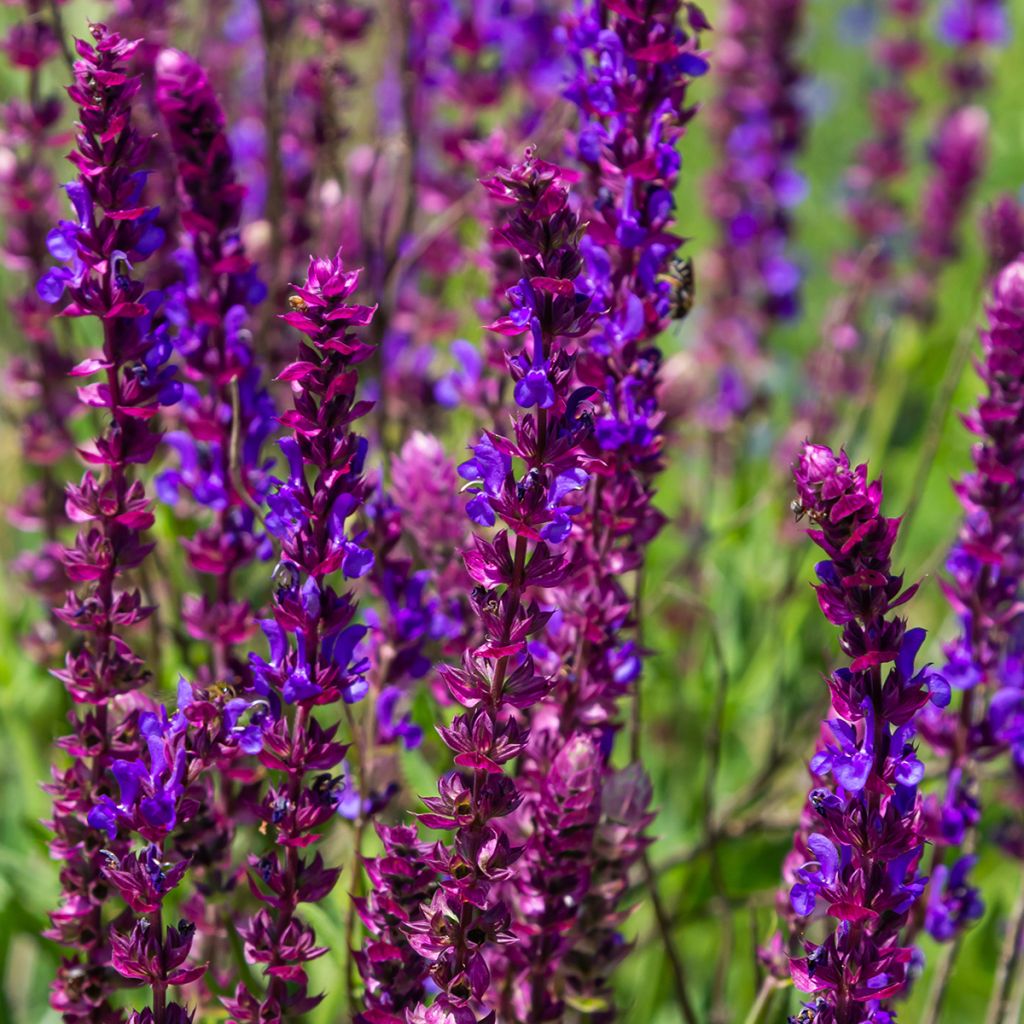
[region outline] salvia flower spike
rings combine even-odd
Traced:
[[[869,482],[866,464],[853,468],[845,453],[806,443],[794,468],[798,509],[812,521],[808,534],[827,556],[816,566],[818,602],[825,617],[841,629],[840,645],[850,664],[834,671],[828,680],[832,711],[810,768],[816,782],[795,848],[805,853],[804,863],[792,866],[791,904],[799,922],[821,911],[830,921],[823,942],[804,941],[804,954],[791,959],[791,974],[798,990],[815,995],[804,1014],[790,1019],[818,1024],[861,1024],[865,1020],[893,1020],[887,1001],[904,989],[914,953],[900,935],[926,883],[918,868],[926,843],[918,785],[925,774],[914,743],[916,721],[929,701],[944,707],[951,696],[948,683],[932,669],[913,665],[925,635],[923,629],[910,629],[897,612],[917,591],[891,570],[891,554],[900,521],[881,514],[882,488],[878,481]]]
[[[927,715],[922,731],[949,766],[944,794],[930,796],[925,806],[929,839],[936,845],[937,861],[947,849],[961,848],[981,817],[976,775],[978,761],[1009,750],[1015,765],[1024,767],[1024,664],[1016,637],[1024,563],[1020,526],[1024,510],[1024,261],[1018,258],[996,276],[988,309],[988,327],[980,332],[982,358],[976,364],[986,392],[964,422],[976,439],[972,452],[974,468],[953,486],[965,514],[956,543],[948,556],[942,588],[961,625],[960,634],[945,647],[945,676],[961,696],[955,712]],[[926,928],[939,941],[952,939],[982,914],[981,897],[968,878],[975,859],[966,853],[952,864],[937,864],[930,888]]]
[[[78,379],[99,378],[79,385],[78,398],[86,408],[103,411],[104,429],[79,451],[89,467],[79,484],[67,487],[66,512],[79,531],[75,544],[63,552],[64,571],[77,590],[69,591],[57,616],[81,637],[57,674],[81,713],[72,716],[72,733],[59,742],[71,758],[68,768],[56,771],[49,789],[54,798],[52,854],[62,862],[62,903],[52,915],[51,937],[76,950],[62,965],[52,989],[51,1005],[69,1021],[118,1020],[108,998],[118,984],[120,932],[111,932],[103,892],[105,867],[131,856],[123,827],[104,838],[88,821],[89,813],[110,793],[118,764],[136,757],[141,739],[133,705],[152,674],[130,643],[131,632],[154,612],[124,576],[142,564],[153,547],[143,536],[154,520],[149,500],[133,472],[151,460],[161,436],[150,426],[159,406],[177,402],[182,389],[167,361],[173,350],[166,323],[159,318],[161,294],[148,290],[135,274],[165,240],[156,223],[158,210],[143,204],[147,142],[132,125],[132,102],[140,83],[124,69],[138,45],[97,24],[91,27],[93,42],[79,40],[70,97],[80,110],[76,149],[69,157],[80,175],[65,187],[74,219],[61,221],[46,238],[51,254],[62,263],[42,276],[37,291],[44,301],[63,304],[62,316],[95,318],[102,327],[102,348],[70,371]]]
[[[238,1024],[295,1019],[315,1008],[322,996],[309,993],[305,964],[327,952],[298,911],[300,903],[321,901],[333,888],[341,871],[310,850],[342,808],[347,783],[340,769],[348,746],[337,739],[338,724],[321,725],[314,709],[362,700],[367,691],[367,663],[357,648],[366,628],[355,622],[356,606],[351,590],[336,590],[331,580],[352,581],[369,573],[374,556],[350,521],[368,498],[363,473],[368,445],[352,426],[372,405],[357,396],[358,366],[373,351],[356,330],[370,323],[375,309],[350,301],[358,285],[359,272],[346,270],[339,254],[331,259],[311,258],[305,283],[294,289],[284,321],[306,336],[278,379],[291,384],[293,404],[280,418],[290,433],[279,443],[286,460],[287,479],[276,481],[268,499],[267,527],[281,548],[273,578],[272,618],[260,622],[269,644],[269,658],[251,654],[252,696],[265,702],[268,712],[260,758],[271,779],[252,809],[272,846],[250,856],[250,887],[264,906],[240,927],[248,960],[261,966],[267,981],[265,991],[251,991],[241,984],[227,1006]]]
[[[184,429],[168,432],[164,441],[177,452],[179,467],[166,470],[157,478],[158,496],[175,505],[185,492],[195,505],[209,509],[211,520],[184,544],[194,571],[215,577],[211,596],[189,595],[182,611],[189,634],[209,644],[212,656],[208,680],[231,684],[246,682],[247,665],[234,649],[256,631],[252,607],[234,596],[233,576],[259,554],[268,555],[266,540],[258,529],[252,506],[262,503],[268,487],[267,466],[260,451],[274,424],[275,410],[254,361],[249,328],[250,313],[267,293],[240,238],[240,219],[245,189],[237,180],[222,111],[202,68],[185,53],[165,48],[156,62],[156,98],[175,158],[184,242],[175,255],[183,276],[172,292],[178,324],[176,347],[184,363],[186,382],[181,410]]]

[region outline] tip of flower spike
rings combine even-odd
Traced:
[[[173,88],[177,91],[192,92],[198,87],[207,87],[206,76],[200,64],[186,52],[167,46],[159,52],[155,62],[156,79],[158,90],[163,93]]]
[[[994,297],[996,302],[1018,315],[1024,315],[1024,256],[1019,258],[1002,270],[997,279],[994,288]]]

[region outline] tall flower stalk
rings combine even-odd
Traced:
[[[638,765],[616,772],[609,763],[612,741],[621,723],[621,702],[635,690],[641,671],[636,602],[622,575],[642,572],[646,548],[663,523],[652,503],[655,477],[662,465],[662,413],[657,402],[661,354],[656,342],[680,299],[665,276],[681,239],[672,232],[680,161],[677,147],[693,111],[685,105],[689,82],[707,69],[696,34],[708,24],[693,4],[595,5],[581,7],[571,25],[571,54],[576,72],[567,92],[581,113],[576,156],[585,168],[584,191],[593,218],[581,245],[586,264],[581,284],[607,312],[579,345],[576,372],[580,383],[593,388],[594,431],[585,444],[591,476],[566,541],[568,558],[580,569],[556,592],[556,614],[532,647],[540,663],[557,680],[551,694],[531,712],[531,736],[518,770],[523,803],[512,821],[525,850],[513,877],[515,925],[520,940],[513,951],[514,981],[506,987],[505,1013],[529,1021],[557,1020],[571,1010],[585,1011],[604,1021],[614,1015],[609,976],[627,948],[620,931],[627,877],[645,849],[650,787]],[[691,1012],[678,977],[684,1011]]]
[[[78,485],[67,486],[66,514],[80,529],[74,545],[63,552],[65,571],[77,590],[69,592],[57,616],[80,636],[57,675],[80,711],[72,716],[72,733],[59,742],[71,762],[55,772],[49,791],[54,795],[52,853],[61,863],[62,902],[53,915],[50,936],[75,951],[62,963],[52,990],[51,1004],[68,1022],[119,1020],[108,999],[118,983],[112,968],[103,868],[109,856],[120,860],[127,852],[127,839],[121,830],[105,843],[87,821],[88,812],[109,792],[108,774],[117,760],[133,755],[139,740],[131,705],[152,674],[130,644],[131,631],[154,612],[125,576],[142,564],[152,546],[143,536],[153,521],[150,503],[134,472],[151,460],[161,437],[150,425],[159,405],[176,402],[181,389],[167,363],[172,343],[154,317],[162,299],[132,274],[162,243],[164,234],[155,225],[157,210],[141,205],[148,142],[132,126],[132,101],[141,84],[124,69],[138,45],[98,25],[92,25],[93,44],[79,40],[70,97],[80,110],[76,150],[68,157],[80,173],[66,188],[76,220],[60,222],[47,238],[51,253],[65,263],[47,272],[37,286],[41,298],[54,304],[67,295],[62,316],[95,318],[102,330],[102,348],[73,369],[76,378],[99,378],[78,387],[79,401],[104,416],[101,433],[79,451],[89,467]]]
[[[797,869],[789,900],[800,918],[808,918],[822,907],[830,929],[821,943],[804,939],[804,953],[789,962],[795,987],[815,998],[792,1021],[802,1024],[879,1024],[896,1020],[887,1000],[904,990],[913,953],[900,934],[926,883],[918,869],[926,842],[918,786],[925,774],[913,743],[917,718],[929,701],[941,707],[949,703],[949,684],[927,667],[915,669],[914,662],[926,634],[893,613],[917,591],[891,570],[891,553],[900,522],[881,515],[881,483],[868,481],[866,464],[852,469],[847,455],[807,443],[794,468],[798,507],[814,524],[807,534],[827,555],[816,567],[818,600],[824,616],[841,630],[840,646],[851,662],[828,677],[832,713],[810,768],[817,784],[810,792],[803,831],[797,834],[796,848],[807,851],[807,860]]]
[[[923,316],[933,316],[935,283],[941,271],[960,253],[958,233],[970,200],[988,161],[989,118],[980,101],[990,85],[991,74],[986,59],[990,51],[1007,42],[1008,23],[1002,0],[948,0],[940,13],[939,36],[952,49],[943,69],[951,100],[936,126],[928,151],[932,169],[923,192],[915,241],[915,267],[909,276],[908,291],[914,310]]]
[[[579,246],[582,231],[560,169],[528,154],[522,163],[484,182],[489,194],[511,208],[497,235],[519,255],[522,277],[509,293],[512,309],[489,328],[509,338],[527,334],[527,343],[508,357],[518,411],[509,437],[487,432],[472,446],[473,457],[459,468],[476,492],[466,507],[471,519],[482,527],[503,526],[490,540],[478,535],[463,557],[475,585],[470,602],[482,628],[480,638],[466,651],[460,669],[443,666],[438,670],[452,697],[464,710],[438,732],[455,757],[455,769],[441,777],[437,797],[426,798],[422,825],[450,832],[450,838],[429,849],[419,845],[417,857],[436,874],[431,897],[413,914],[400,890],[376,905],[379,915],[397,903],[411,918],[403,929],[439,994],[428,1007],[422,982],[402,987],[400,1000],[373,975],[378,963],[370,957],[362,964],[367,983],[367,1020],[491,1020],[507,976],[503,948],[515,941],[501,887],[510,877],[518,852],[511,844],[503,823],[519,804],[520,796],[506,765],[522,752],[528,737],[520,719],[550,688],[552,680],[539,671],[527,644],[551,618],[533,595],[562,584],[574,568],[561,550],[578,507],[575,497],[587,482],[581,446],[592,426],[584,407],[592,388],[573,389],[571,340],[586,333],[594,321],[589,299],[572,284],[582,268]],[[375,936],[384,936],[388,919],[377,917],[367,922]],[[381,970],[394,971],[399,953],[379,961]],[[389,846],[397,837],[384,835]]]
[[[182,615],[192,636],[207,643],[211,657],[206,681],[245,685],[248,666],[235,649],[256,631],[252,606],[235,595],[237,573],[268,547],[255,519],[253,508],[263,501],[268,487],[267,466],[261,455],[261,446],[272,430],[275,410],[254,361],[249,328],[250,312],[267,294],[239,236],[244,187],[237,181],[222,112],[203,69],[187,54],[165,48],[156,61],[156,98],[177,164],[180,213],[185,242],[176,255],[184,276],[175,293],[179,330],[176,347],[184,363],[186,385],[181,410],[184,429],[167,434],[164,441],[178,453],[179,468],[162,472],[157,489],[163,499],[177,504],[183,490],[196,505],[210,510],[211,521],[184,542],[189,561],[196,574],[214,577],[206,594],[187,596]]]
[[[662,354],[656,342],[686,298],[667,272],[683,239],[674,232],[675,200],[681,162],[678,146],[697,108],[686,105],[689,84],[709,67],[699,48],[699,33],[710,26],[696,4],[665,0],[654,4],[589,4],[571,25],[571,54],[576,72],[565,94],[581,111],[574,154],[585,170],[583,189],[592,218],[581,246],[585,261],[583,284],[592,294],[594,307],[606,311],[582,346],[576,372],[582,383],[593,386],[602,398],[588,450],[593,459],[594,478],[578,538],[600,545],[602,536],[614,549],[618,574],[641,568],[644,549],[660,529],[663,520],[652,504],[655,477],[663,465],[663,414],[658,402]],[[586,560],[593,571],[606,578],[611,564],[592,551]],[[687,29],[678,23],[685,13]]]
[[[716,393],[706,414],[712,424],[726,424],[750,403],[749,389],[757,383],[749,372],[738,372],[738,367],[755,365],[769,332],[777,322],[795,317],[799,313],[802,272],[793,254],[793,208],[803,199],[807,187],[793,164],[803,144],[805,117],[799,91],[803,79],[796,55],[804,20],[804,0],[731,0],[723,7],[716,27],[720,36],[715,59],[720,88],[707,113],[718,160],[708,182],[708,197],[719,240],[702,288],[711,293],[709,319],[703,326],[718,377]]]
[[[349,302],[358,284],[358,272],[345,270],[340,255],[332,259],[311,258],[306,283],[294,289],[285,321],[307,337],[278,379],[292,384],[293,404],[280,418],[291,433],[279,443],[288,463],[288,479],[278,482],[268,499],[267,527],[280,546],[281,556],[273,575],[273,617],[261,623],[270,647],[269,660],[252,654],[253,697],[263,699],[270,713],[260,756],[270,780],[251,808],[274,845],[250,859],[250,885],[263,906],[240,927],[248,961],[261,965],[267,986],[260,992],[239,985],[227,1006],[238,1024],[295,1019],[309,1012],[323,997],[309,992],[305,964],[327,952],[299,912],[299,904],[320,901],[332,890],[341,871],[310,850],[340,809],[346,781],[338,771],[347,749],[337,738],[339,723],[322,724],[314,709],[361,700],[367,691],[366,662],[356,650],[366,628],[354,622],[356,606],[351,590],[336,591],[331,579],[356,580],[371,569],[374,557],[350,522],[368,496],[363,474],[368,445],[352,426],[371,406],[357,397],[358,366],[373,350],[353,329],[370,323],[374,309]]]
[[[980,333],[982,359],[977,363],[985,394],[964,422],[976,441],[971,451],[974,469],[953,486],[965,513],[958,538],[948,558],[943,589],[960,623],[961,633],[945,647],[947,680],[962,694],[955,711],[927,718],[926,736],[948,764],[945,794],[931,797],[927,805],[928,838],[936,847],[925,926],[937,941],[952,940],[983,913],[979,892],[968,881],[975,859],[967,849],[952,865],[942,863],[944,852],[968,845],[981,814],[976,778],[978,762],[1008,749],[1017,765],[1024,766],[1024,678],[1017,634],[1024,563],[1020,526],[1024,512],[1024,261],[1017,259],[996,276],[988,309],[989,326]]]

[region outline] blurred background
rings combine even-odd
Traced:
[[[744,1021],[761,979],[756,952],[775,930],[779,873],[806,791],[806,763],[828,704],[822,675],[839,660],[836,631],[822,619],[809,584],[816,555],[791,516],[787,440],[809,386],[805,360],[819,347],[825,313],[839,292],[834,259],[852,243],[842,207],[844,173],[869,129],[868,99],[881,71],[869,43],[881,5],[841,0],[809,0],[795,56],[804,73],[799,99],[808,116],[805,144],[795,161],[809,188],[794,212],[792,255],[805,274],[801,315],[774,325],[765,339],[752,408],[735,421],[712,429],[686,405],[707,316],[702,282],[713,273],[717,228],[710,217],[706,183],[717,159],[703,110],[684,139],[679,221],[696,267],[697,301],[693,313],[664,337],[669,393],[681,396],[658,502],[670,522],[654,544],[645,583],[645,643],[652,651],[643,685],[644,763],[654,783],[657,817],[651,857],[701,1018],[719,1024]],[[857,401],[835,408],[835,426],[817,441],[840,444],[884,479],[888,514],[911,512],[897,550],[897,564],[923,583],[908,615],[929,630],[928,658],[941,662],[940,645],[956,628],[936,581],[961,515],[949,483],[969,465],[969,439],[958,418],[978,393],[970,363],[983,310],[986,264],[978,225],[980,210],[999,193],[1018,193],[1024,180],[1024,32],[1013,32],[1006,45],[986,55],[994,81],[980,101],[990,116],[989,161],[962,226],[962,254],[942,271],[931,321],[877,314],[877,341],[866,360],[867,384]],[[41,610],[8,568],[0,600],[0,1022],[52,1022],[45,995],[60,951],[39,937],[58,892],[57,869],[46,852],[48,797],[41,791],[69,705],[63,689],[32,657],[24,641]],[[976,1021],[987,1000],[1006,916],[1021,883],[1021,866],[990,843],[984,848],[976,879],[988,902],[985,916],[965,938],[942,1020]],[[625,926],[636,947],[618,973],[623,1020],[634,1024],[673,1024],[680,1019],[658,930],[646,900]],[[928,172],[925,145],[949,98],[941,67],[951,48],[936,38],[933,11],[925,19],[928,57],[909,82],[921,106],[910,121],[910,164],[896,190],[912,211]],[[446,283],[443,300],[457,321],[438,341],[441,363],[453,337],[480,338],[473,306],[481,277],[470,269]],[[0,502],[9,506],[26,486],[15,400],[0,425]],[[345,884],[308,915],[326,944],[343,944]],[[393,26],[384,7],[365,43],[349,56],[357,77],[371,74]],[[373,136],[375,108],[364,78],[344,100],[353,139]],[[0,349],[15,354],[20,344],[6,305],[25,285],[18,273],[0,270]],[[1012,804],[993,764],[982,830],[990,833],[1021,811]],[[403,757],[410,794],[429,792],[432,769],[430,746]],[[213,46],[183,4],[174,39],[185,48]],[[174,584],[177,523],[162,507],[156,529]],[[693,87],[690,98],[705,106],[715,101],[717,32],[707,35],[713,71]],[[35,539],[0,522],[0,551],[7,566]],[[94,5],[74,2],[61,7],[68,33],[83,33],[86,17],[109,18]],[[312,1021],[344,1020],[343,987],[334,985]],[[931,968],[927,966],[900,1018],[918,1022]],[[471,427],[459,413],[444,428],[449,450],[456,453]],[[777,1003],[770,1019],[782,1022],[799,1004],[790,990]],[[165,651],[163,686],[169,695],[181,664]],[[4,100],[24,85],[6,65],[0,77]],[[329,956],[313,964],[314,991],[332,969]],[[1014,28],[1024,21],[1024,0],[1006,3]],[[717,28],[722,4],[707,2],[708,17]],[[935,962],[936,947],[923,938],[926,966]],[[0,7],[0,20],[13,23],[19,12]],[[429,727],[433,712],[424,705],[415,713]],[[347,838],[332,839],[343,855]]]

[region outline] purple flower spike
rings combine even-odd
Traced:
[[[265,701],[273,719],[265,731],[262,761],[274,776],[255,805],[255,813],[276,843],[261,856],[251,856],[250,885],[264,905],[240,927],[249,960],[262,965],[268,984],[253,992],[240,983],[227,1006],[237,1024],[254,1024],[306,1014],[323,998],[309,993],[305,964],[327,952],[316,944],[313,929],[296,913],[299,903],[321,900],[334,886],[341,871],[308,850],[339,812],[359,812],[358,797],[343,767],[346,745],[336,740],[338,725],[322,726],[313,713],[314,707],[363,699],[368,663],[358,648],[366,628],[354,622],[356,607],[352,592],[335,590],[331,580],[354,579],[372,570],[373,558],[362,532],[354,530],[350,521],[366,501],[368,488],[363,476],[368,444],[351,426],[372,404],[357,398],[358,366],[373,350],[355,329],[370,323],[375,309],[350,302],[360,275],[346,270],[339,254],[332,259],[311,258],[305,284],[296,287],[284,320],[307,337],[277,379],[291,383],[293,404],[280,418],[291,434],[280,443],[291,470],[286,480],[276,480],[268,502],[277,515],[281,558],[273,574],[273,620],[263,624],[269,643],[269,659],[252,654],[253,694]]]
[[[184,246],[177,255],[184,276],[171,290],[178,328],[177,345],[189,383],[181,409],[184,431],[174,433],[172,446],[179,456],[179,469],[165,471],[158,479],[158,494],[175,504],[186,493],[195,505],[210,509],[210,522],[183,543],[194,572],[217,576],[216,597],[188,595],[183,613],[190,635],[211,645],[212,659],[206,680],[246,686],[247,666],[234,647],[250,638],[256,629],[251,606],[232,598],[232,577],[259,555],[267,557],[265,540],[257,529],[251,506],[264,500],[269,484],[261,447],[273,428],[275,409],[253,360],[247,324],[249,314],[267,293],[240,239],[240,218],[245,189],[237,180],[221,109],[203,70],[188,54],[165,48],[156,61],[156,99],[176,162]]]
[[[57,674],[80,712],[72,716],[72,733],[60,743],[71,756],[70,767],[55,772],[49,790],[54,797],[52,855],[62,862],[62,903],[52,915],[49,936],[75,950],[63,962],[51,991],[51,1006],[70,1020],[119,1019],[109,1000],[120,976],[131,984],[144,977],[160,1001],[189,950],[189,943],[152,934],[145,943],[110,929],[102,878],[115,863],[123,868],[129,858],[128,818],[153,838],[165,836],[183,777],[176,753],[172,758],[135,727],[144,721],[136,709],[151,672],[131,647],[131,633],[153,613],[125,575],[142,564],[153,546],[142,535],[154,522],[149,501],[134,472],[151,460],[161,437],[150,424],[160,405],[174,401],[181,391],[167,362],[172,350],[158,292],[148,291],[136,276],[163,237],[155,225],[157,211],[142,200],[148,142],[134,127],[132,105],[141,83],[125,66],[139,46],[98,24],[91,26],[92,44],[79,39],[70,98],[80,109],[76,151],[69,156],[80,175],[66,190],[75,214],[75,228],[50,236],[50,249],[63,263],[43,289],[65,316],[95,318],[102,348],[72,369],[82,407],[102,411],[103,432],[79,451],[89,467],[78,484],[66,488],[66,514],[80,530],[74,545],[62,551],[63,568],[72,587],[55,615],[79,636]],[[111,807],[105,795],[117,790],[120,781],[122,805]]]
[[[825,617],[842,628],[841,645],[851,664],[834,672],[828,683],[835,717],[827,722],[827,737],[809,767],[816,780],[787,867],[792,938],[801,938],[805,921],[820,913],[832,920],[823,943],[804,941],[805,955],[791,958],[790,971],[797,989],[816,995],[812,1011],[789,1018],[849,1024],[885,1019],[887,1001],[904,989],[915,951],[902,940],[903,929],[927,882],[917,870],[926,842],[919,785],[924,773],[913,744],[915,722],[928,702],[948,703],[948,686],[926,667],[915,671],[914,663],[925,631],[910,629],[895,611],[911,598],[917,586],[904,587],[902,576],[891,572],[891,553],[900,522],[881,515],[882,485],[868,481],[866,466],[851,467],[847,454],[807,443],[794,469],[799,515],[811,518],[808,534],[828,557],[816,567],[818,600]]]
[[[719,239],[706,285],[711,298],[710,322],[703,331],[715,346],[713,362],[754,367],[766,335],[776,323],[799,315],[802,272],[790,250],[793,208],[803,199],[808,189],[792,164],[803,146],[806,117],[800,91],[804,81],[796,56],[804,20],[805,0],[728,0],[715,22],[719,40],[714,57],[719,89],[707,113],[719,160],[707,186],[710,210],[718,225]],[[726,425],[736,412],[725,393],[714,396],[706,414],[712,425]],[[728,390],[728,381],[719,375],[718,391]]]
[[[695,3],[580,3],[569,21],[570,56],[575,71],[565,93],[581,112],[574,152],[584,172],[580,188],[589,225],[579,245],[583,263],[576,283],[600,316],[581,339],[565,418],[574,431],[585,431],[586,463],[559,471],[543,495],[551,520],[540,532],[577,570],[557,588],[554,614],[528,647],[536,662],[558,682],[529,712],[530,734],[516,772],[522,803],[510,818],[509,832],[524,849],[514,868],[512,918],[519,941],[508,953],[510,971],[499,1011],[501,1019],[556,1021],[585,1006],[594,1021],[611,1020],[615,1014],[610,975],[629,947],[621,932],[625,880],[646,849],[650,785],[638,763],[618,772],[611,766],[611,750],[621,719],[620,702],[629,695],[642,671],[641,649],[634,639],[634,599],[622,575],[638,569],[663,520],[653,506],[654,480],[662,465],[663,423],[658,336],[692,301],[685,263],[676,262],[675,203],[681,163],[678,145],[695,110],[687,105],[690,82],[708,69],[697,35],[709,27]],[[524,324],[550,287],[535,279],[510,291],[514,322]]]
[[[975,778],[977,761],[1008,753],[1019,771],[1024,771],[1024,674],[1019,646],[1020,590],[1024,572],[1024,543],[1020,534],[1024,515],[1024,453],[1020,444],[1024,431],[1024,260],[1018,259],[997,273],[988,307],[989,326],[980,332],[982,358],[977,363],[985,394],[963,421],[976,440],[972,452],[974,469],[953,485],[965,513],[960,532],[949,558],[942,588],[960,623],[960,634],[945,647],[949,668],[962,692],[955,708],[944,714],[927,715],[921,730],[949,766],[945,793],[932,795],[926,803],[928,837],[939,849],[962,846],[981,816]],[[937,941],[953,940],[980,914],[981,898],[967,880],[974,859],[962,856],[953,868],[937,873],[931,884],[926,927]]]

